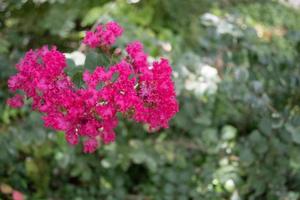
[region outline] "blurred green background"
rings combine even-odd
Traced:
[[[10,188],[23,192],[27,200],[124,200],[220,200],[241,200],[245,199],[278,200],[300,200],[300,20],[300,11],[295,5],[282,0],[81,0],[0,0],[0,199],[11,199]],[[144,126],[125,121],[120,121],[117,131],[117,139],[114,144],[103,146],[94,154],[83,154],[80,146],[74,148],[66,144],[63,133],[44,128],[39,113],[30,112],[30,106],[26,106],[20,110],[10,109],[5,102],[12,94],[7,91],[7,78],[15,72],[14,66],[27,50],[40,47],[46,44],[55,45],[63,52],[70,53],[78,49],[85,30],[89,29],[96,21],[104,22],[110,20],[117,20],[125,29],[124,37],[117,42],[122,45],[126,42],[138,39],[144,43],[149,53],[154,59],[161,55],[170,58],[174,69],[173,78],[175,82],[180,104],[180,111],[172,121],[169,129],[148,134]],[[68,56],[76,57],[74,53]]]

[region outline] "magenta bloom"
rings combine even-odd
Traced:
[[[22,96],[18,94],[15,95],[15,96],[7,100],[7,104],[14,108],[18,108],[22,107],[24,103],[23,100],[23,96]]]
[[[12,195],[12,199],[15,200],[24,200],[24,195],[20,192],[16,190],[13,190]]]
[[[105,46],[110,46],[114,44],[117,38],[121,36],[123,32],[123,29],[118,23],[114,22],[108,22],[107,24],[103,25],[99,25],[97,26],[95,31],[87,31],[85,37],[83,41],[84,43],[92,48],[100,47]]]
[[[92,138],[84,142],[84,152],[87,153],[92,153],[97,149],[98,145],[98,143],[96,139]]]
[[[87,153],[92,153],[102,144],[108,144],[115,141],[116,135],[114,130],[118,124],[117,114],[120,113],[125,117],[140,123],[148,124],[151,130],[157,130],[161,128],[168,128],[169,121],[179,110],[173,82],[171,78],[172,69],[167,59],[161,59],[152,63],[148,63],[148,56],[144,51],[143,45],[137,41],[127,45],[126,49],[127,55],[119,55],[119,62],[111,66],[96,66],[94,71],[84,70],[82,77],[85,87],[79,88],[73,83],[71,78],[63,71],[67,66],[65,56],[55,48],[44,47],[35,51],[31,50],[27,52],[25,56],[16,66],[18,73],[8,80],[8,87],[13,92],[18,90],[24,93],[24,96],[17,94],[12,98],[7,100],[8,105],[15,108],[22,107],[24,98],[32,99],[32,109],[41,112],[45,126],[60,131],[64,131],[66,140],[70,145],[76,145],[83,141],[83,151]],[[114,44],[116,38],[122,36],[123,30],[116,22],[110,22],[103,25],[99,25],[94,32],[88,31],[83,42],[92,48],[105,46],[107,48]]]

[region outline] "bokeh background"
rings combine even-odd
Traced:
[[[245,199],[278,200],[296,200],[300,198],[300,19],[299,1],[266,0],[63,0],[0,0],[0,199],[12,199],[11,194],[13,190],[18,190],[29,200],[124,200],[241,200]],[[4,101],[12,95],[7,89],[7,78],[15,72],[14,66],[27,50],[45,45],[56,45],[59,50],[67,53],[70,65],[82,61],[77,51],[85,32],[97,22],[105,22],[109,20],[117,20],[125,29],[124,37],[117,42],[122,45],[126,42],[138,39],[144,43],[149,53],[154,59],[161,55],[170,59],[174,70],[173,76],[180,104],[180,111],[172,121],[169,129],[149,134],[144,126],[126,121],[120,121],[117,131],[116,143],[102,147],[94,154],[83,154],[80,146],[74,148],[66,144],[63,133],[44,128],[39,114],[31,111],[29,105],[19,110],[9,108]]]

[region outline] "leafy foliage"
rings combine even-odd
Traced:
[[[203,0],[143,1],[134,4],[123,1],[69,1],[65,0],[29,1],[14,0],[4,3],[1,8],[0,29],[0,123],[0,184],[7,184],[21,191],[30,199],[233,199],[285,199],[294,200],[299,199],[300,183],[300,111],[299,107],[300,97],[299,87],[300,83],[299,69],[300,37],[299,11],[272,0],[268,1],[207,1]],[[36,113],[29,113],[26,107],[19,111],[8,108],[4,101],[10,96],[6,84],[7,77],[14,72],[13,66],[26,50],[40,46],[46,43],[57,43],[58,48],[67,52],[78,46],[83,32],[97,21],[106,21],[111,19],[117,20],[128,30],[127,37],[118,42],[122,45],[136,38],[145,42],[147,50],[154,57],[161,54],[172,59],[175,71],[174,76],[180,101],[180,112],[173,121],[170,128],[159,133],[146,135],[145,128],[126,121],[121,122],[117,130],[119,134],[116,143],[99,149],[95,155],[83,155],[79,148],[71,148],[64,141],[63,134],[44,129]],[[99,62],[98,57],[88,54],[86,63]],[[74,77],[82,70],[74,64]],[[8,196],[0,191],[0,199]]]

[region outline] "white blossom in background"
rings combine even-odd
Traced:
[[[171,52],[172,51],[172,47],[171,43],[167,42],[160,42],[160,44],[163,50],[167,52]]]
[[[296,8],[300,8],[300,0],[281,0],[279,1],[285,4],[289,5]]]
[[[219,17],[210,13],[206,13],[201,16],[202,22],[206,25],[215,25],[215,26],[219,24],[221,20]]]
[[[240,200],[241,199],[239,195],[237,190],[233,192],[230,198],[230,200]]]
[[[73,60],[76,66],[83,65],[84,65],[86,57],[86,55],[79,51],[75,51],[71,53],[64,53],[65,57],[68,59],[69,59]]]
[[[199,64],[199,73],[194,74],[190,72],[186,80],[184,85],[186,90],[193,91],[197,96],[201,96],[205,94],[212,94],[216,93],[218,86],[219,85],[217,85],[220,80],[217,70],[213,67],[206,64]]]
[[[200,19],[202,24],[206,26],[212,26],[216,28],[216,32],[221,35],[224,34],[229,34],[235,36],[241,36],[242,34],[239,27],[238,27],[233,23],[230,22],[234,22],[235,18],[229,15],[224,19],[211,13],[206,13],[202,15]]]
[[[193,52],[185,52],[180,58],[175,66],[174,65],[175,69],[173,73],[174,80],[176,84],[176,90],[177,94],[188,91],[199,97],[216,93],[218,88],[218,84],[221,80],[219,76],[216,68],[208,64],[210,60],[205,61],[204,58],[202,61],[201,57]]]
[[[140,2],[140,0],[128,0],[126,1],[130,4],[134,4]]]

